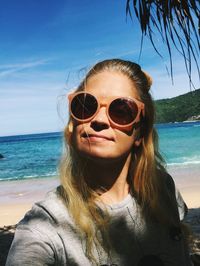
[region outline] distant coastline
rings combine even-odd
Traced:
[[[183,121],[184,122],[196,122],[200,121],[200,115],[196,115],[189,117],[187,120]]]
[[[200,120],[187,120],[183,121],[179,121],[167,122],[155,123],[156,128],[158,126],[163,126],[161,125],[165,126],[169,125],[173,126],[172,125],[176,126],[179,125],[195,124],[195,122],[198,126],[200,124]]]
[[[156,116],[156,123],[167,123],[195,121],[197,122],[200,121],[200,89],[197,89],[197,90],[175,97],[168,99],[155,100]]]

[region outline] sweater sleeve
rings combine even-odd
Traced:
[[[46,236],[40,232],[36,229],[32,228],[24,227],[16,230],[15,236],[9,252],[8,257],[6,262],[6,266],[26,266],[30,265],[39,266],[52,265],[56,265],[55,260],[55,256],[52,245],[47,236]]]

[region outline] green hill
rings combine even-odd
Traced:
[[[172,98],[168,99],[157,100],[155,101],[156,115],[156,123],[180,122],[188,120],[189,121],[200,120],[200,89]]]

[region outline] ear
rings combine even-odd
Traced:
[[[144,118],[142,115],[141,117],[137,127],[135,135],[135,140],[134,144],[137,148],[138,147],[142,144],[144,133]]]
[[[138,136],[139,137],[136,137],[134,144],[135,146],[139,147],[141,144],[143,138]]]
[[[71,120],[67,126],[66,130],[65,134],[66,132],[65,136],[68,144],[70,145],[71,143],[71,138],[73,130],[73,123]]]
[[[68,125],[68,131],[71,135],[73,131],[73,124],[72,120],[71,120]]]
[[[134,142],[134,146],[139,147],[141,143],[143,138],[142,135],[141,123],[139,122],[137,125],[136,129],[135,130]]]

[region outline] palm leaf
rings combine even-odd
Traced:
[[[180,53],[184,60],[185,67],[188,75],[190,86],[192,86],[192,69],[194,63],[200,78],[199,54],[200,46],[199,34],[200,36],[200,4],[199,0],[126,0],[126,14],[132,18],[132,14],[135,14],[140,24],[142,35],[142,41],[144,36],[148,36],[157,54],[162,57],[156,45],[155,36],[159,34],[168,51],[170,62],[170,73],[173,83],[173,70],[172,49],[173,47]]]

